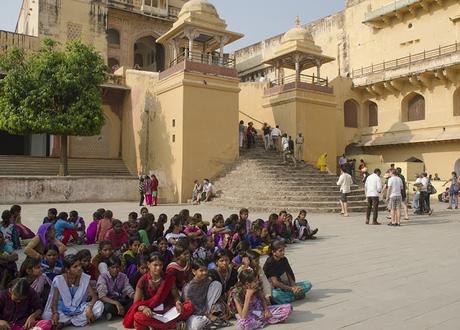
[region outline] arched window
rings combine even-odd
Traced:
[[[156,43],[156,39],[152,36],[149,36],[138,39],[135,43],[134,46],[134,66],[140,70],[159,72],[163,71],[165,68],[165,55],[164,46],[160,44]]]
[[[347,100],[344,104],[344,126],[346,127],[357,128],[358,126],[358,106],[357,102],[351,99]]]
[[[453,98],[453,115],[456,116],[460,116],[460,86],[459,89],[458,87],[454,93]]]
[[[108,29],[107,32],[107,40],[109,45],[120,45],[120,34],[118,30],[114,29]]]
[[[367,102],[368,120],[368,126],[371,127],[378,126],[378,107],[376,103],[371,101],[369,101]]]
[[[403,99],[402,106],[402,121],[405,122],[416,121],[425,119],[425,100],[423,96],[419,94],[415,93],[411,93]]]

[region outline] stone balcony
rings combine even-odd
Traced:
[[[460,64],[460,42],[446,46],[439,46],[438,48],[414,54],[410,54],[407,56],[360,68],[352,70],[353,87],[363,87],[385,82],[413,76],[432,71],[437,78],[443,80],[449,78],[445,68],[453,67]]]
[[[15,33],[14,32],[4,31],[0,30],[0,53],[8,50],[13,48],[17,48],[22,49],[26,51],[37,51],[40,46],[40,41],[38,37]]]
[[[169,68],[164,71],[160,72],[159,78],[161,80],[178,72],[184,71],[195,72],[212,75],[223,76],[233,78],[237,78],[237,73],[234,59],[228,56],[220,57],[214,54],[205,54],[185,51],[169,63]]]
[[[320,78],[316,76],[313,76],[301,74],[298,80],[294,75],[287,76],[282,78],[280,82],[274,81],[270,82],[269,87],[264,90],[264,96],[271,96],[296,89],[300,90],[320,92],[322,93],[333,94],[333,88],[329,86],[328,79]]]
[[[156,7],[149,4],[151,3],[144,0],[108,0],[109,7],[122,10],[129,11],[140,14],[148,16],[166,18],[175,20],[178,16],[180,9],[172,6],[168,6],[167,2],[164,2],[165,5]]]

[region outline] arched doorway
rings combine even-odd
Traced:
[[[156,43],[156,39],[152,36],[148,36],[139,39],[135,42],[134,47],[134,60],[133,67],[140,70],[157,72],[165,70],[165,53],[163,45]]]
[[[416,121],[425,119],[425,98],[421,94],[415,93],[411,93],[404,98],[402,102],[402,121],[405,122]]]
[[[458,159],[455,164],[454,169],[458,176],[459,174],[460,176],[460,159]]]
[[[358,104],[355,100],[351,99],[350,99],[344,102],[344,126],[347,127],[354,128],[358,128]]]

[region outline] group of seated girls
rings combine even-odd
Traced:
[[[168,217],[163,213],[157,219],[143,207],[140,218],[134,211],[126,222],[114,219],[111,211],[100,209],[93,214],[93,221],[88,227],[83,239],[94,239],[98,244],[98,252],[93,257],[89,249],[81,249],[75,254],[66,254],[66,246],[57,234],[56,226],[64,216],[51,209],[46,220],[39,228],[37,234],[24,249],[26,257],[17,273],[16,263],[18,256],[7,245],[4,237],[0,235],[0,261],[3,273],[7,273],[0,294],[0,329],[20,330],[33,328],[47,330],[71,325],[81,327],[91,323],[100,318],[111,319],[122,316],[125,328],[146,329],[216,329],[230,326],[229,320],[236,317],[238,329],[254,329],[285,321],[292,312],[291,302],[303,298],[311,288],[310,281],[296,282],[295,275],[285,254],[285,243],[291,243],[296,239],[312,239],[317,230],[310,229],[303,210],[295,221],[285,212],[270,215],[269,220],[250,221],[248,209],[244,209],[226,219],[221,214],[214,216],[211,227],[198,213],[191,217],[188,210],[183,210],[171,218],[169,228],[164,228]],[[262,268],[259,263],[261,254],[269,254]],[[78,243],[82,236],[73,239]]]

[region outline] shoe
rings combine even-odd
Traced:
[[[372,225],[380,225],[382,224],[377,221],[374,222],[372,222]]]
[[[110,321],[113,317],[114,316],[110,313],[106,313],[105,317],[106,321]]]
[[[457,207],[454,208],[457,209],[458,209],[458,205]]]
[[[349,217],[349,214],[343,214],[344,217]]]
[[[431,216],[433,213],[433,209],[430,209],[429,213],[427,214]]]
[[[317,227],[316,229],[314,229],[310,235],[311,236],[315,235],[318,231]]]
[[[368,220],[366,220],[365,224],[368,225],[370,221]]]
[[[395,224],[394,224],[390,222],[389,224],[388,222],[388,226],[395,226]]]
[[[453,208],[449,206],[447,209],[451,209]]]

